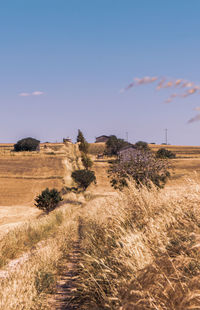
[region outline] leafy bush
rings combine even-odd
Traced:
[[[123,187],[128,185],[127,179],[133,179],[136,183],[138,185],[142,184],[146,186],[150,188],[152,183],[160,188],[164,187],[165,183],[166,183],[167,179],[170,175],[168,171],[169,166],[167,161],[163,159],[157,159],[152,153],[147,151],[145,152],[140,150],[136,150],[133,157],[130,161],[120,162],[113,164],[110,168],[108,172],[111,179],[111,185],[116,189],[122,189]]]
[[[176,157],[176,154],[171,151],[164,148],[160,148],[156,153],[156,157],[159,158],[169,158],[171,159]]]
[[[36,151],[39,147],[40,141],[30,137],[26,138],[25,138],[18,141],[14,146],[14,150],[15,152],[24,151]]]
[[[62,198],[59,192],[55,189],[49,190],[47,187],[42,193],[35,198],[35,206],[40,209],[47,213],[47,214],[56,208],[59,202],[62,201]]]
[[[73,179],[78,185],[80,187],[84,190],[86,190],[89,185],[93,182],[96,183],[96,179],[94,171],[86,170],[87,169],[84,169],[80,170],[74,170],[76,171],[72,172],[72,175],[71,175]]]
[[[87,170],[92,167],[93,163],[91,159],[87,154],[83,153],[81,157],[81,158],[83,165],[85,168]]]
[[[139,150],[146,151],[150,151],[150,147],[149,147],[147,142],[141,141],[139,141],[135,143],[135,147]]]
[[[122,139],[117,138],[115,135],[111,135],[106,143],[106,147],[105,154],[112,156],[113,155],[117,155],[118,151],[125,146],[129,145],[130,144]]]

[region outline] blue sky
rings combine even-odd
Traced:
[[[199,133],[200,121],[188,124],[188,120],[198,113],[193,109],[200,105],[200,94],[195,95],[182,99],[178,98],[169,104],[162,104],[170,92],[166,89],[158,92],[153,85],[142,85],[123,93],[118,91],[129,84],[134,77],[153,76],[167,76],[175,79],[182,78],[192,81],[196,84],[200,83],[199,65],[200,45],[200,0],[172,0],[166,1],[152,0],[30,0],[9,0],[0,2],[0,83],[1,87],[0,98],[1,110],[0,133],[0,142],[14,142],[25,136],[32,136],[42,141],[61,141],[63,137],[76,138],[78,127],[82,130],[89,142],[94,141],[95,137],[104,134],[114,134],[125,139],[127,131],[131,142],[142,141],[164,143],[164,129],[168,127],[168,135],[170,144],[189,145],[200,145]],[[19,96],[25,92],[30,96]],[[44,94],[33,95],[36,91]]]

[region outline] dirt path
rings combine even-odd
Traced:
[[[62,263],[62,274],[57,284],[56,289],[56,293],[51,297],[50,304],[50,310],[72,310],[81,309],[81,306],[76,298],[77,294],[78,281],[79,277],[78,268],[79,264],[81,261],[81,251],[82,223],[81,218],[79,218],[79,222],[77,236],[77,241],[74,242],[73,249],[66,259]],[[97,186],[93,185],[90,187],[89,192],[96,196],[91,200],[84,204],[84,208],[90,209],[90,204],[95,204],[104,203],[106,197],[112,196],[116,194],[112,187],[110,185],[106,172],[108,168],[108,164],[105,162],[98,161],[94,163],[93,171],[94,169],[97,179]]]
[[[79,241],[75,241],[77,242],[74,242],[74,249],[69,255],[67,262],[62,262],[66,264],[64,268],[60,279],[57,283],[56,292],[56,294],[52,296],[52,300],[50,301],[50,305],[52,310],[71,310],[80,309],[80,305],[78,303],[75,298],[76,296],[75,292],[76,292],[77,283],[78,277],[78,265],[80,258],[80,245]]]
[[[79,303],[76,298],[77,287],[78,281],[78,269],[79,263],[81,259],[81,249],[82,227],[82,221],[79,217],[79,222],[77,234],[77,239],[74,243],[72,252],[70,252],[67,258],[63,260],[61,268],[62,268],[62,274],[56,286],[56,292],[49,301],[49,305],[51,310],[72,310],[81,309]]]

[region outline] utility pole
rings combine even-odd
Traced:
[[[168,129],[166,127],[165,132],[165,142],[167,146],[168,143]]]
[[[126,132],[126,140],[128,143],[128,132]]]

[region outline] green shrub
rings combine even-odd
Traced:
[[[35,151],[39,149],[39,147],[40,141],[30,137],[26,138],[25,138],[18,141],[14,146],[14,150],[15,152],[26,151]]]
[[[147,142],[141,141],[139,141],[135,143],[135,147],[139,150],[144,151],[150,151],[150,147],[149,147]]]
[[[156,153],[156,157],[159,158],[169,158],[171,159],[176,157],[176,154],[171,151],[164,148],[160,148]]]
[[[91,159],[87,154],[83,153],[82,154],[81,158],[84,168],[85,166],[86,171],[87,170],[92,167],[93,163]]]
[[[62,196],[61,198],[60,192],[59,192],[55,189],[49,190],[47,187],[42,193],[35,198],[35,206],[40,209],[47,213],[47,214],[56,208],[59,202],[62,201]]]
[[[72,175],[71,175],[73,179],[78,185],[78,186],[84,190],[86,190],[89,185],[93,182],[96,183],[96,179],[94,171],[86,170],[87,169],[84,169],[80,170],[74,170],[76,171],[72,172]]]

